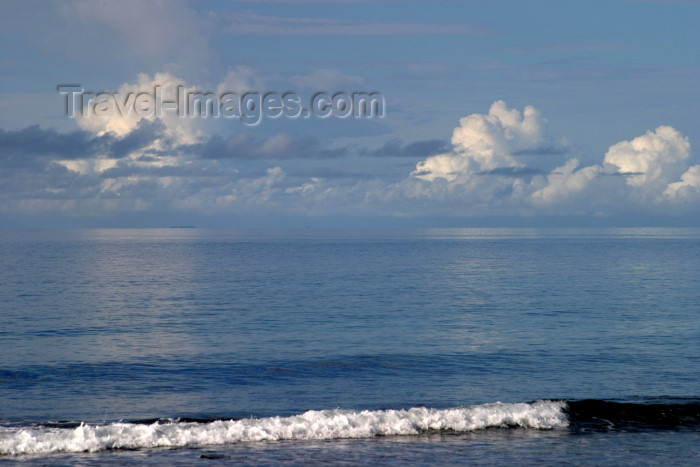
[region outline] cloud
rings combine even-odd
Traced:
[[[110,131],[60,133],[34,126],[15,131],[0,130],[0,211],[29,213],[60,212],[81,216],[131,212],[273,214],[309,216],[365,215],[386,217],[579,215],[614,216],[636,213],[684,216],[694,211],[700,198],[700,164],[691,164],[690,143],[674,128],[661,126],[638,137],[611,145],[598,164],[581,166],[577,157],[565,159],[563,152],[535,160],[556,162],[558,166],[550,170],[526,165],[514,155],[518,152],[543,153],[556,146],[546,132],[545,121],[533,106],[519,112],[497,100],[487,114],[474,114],[461,119],[450,143],[437,139],[405,143],[396,138],[373,150],[351,146],[334,147],[314,137],[287,133],[264,137],[249,129],[226,136],[201,137],[193,143],[182,143],[165,121],[142,119],[122,136]],[[396,181],[394,156],[424,158],[416,167],[430,169],[424,173],[415,171]],[[321,167],[319,160],[333,161],[330,167]],[[380,164],[370,162],[369,157],[384,158]]]
[[[672,183],[670,183],[664,191],[663,195],[672,200],[691,200],[700,198],[700,165],[695,165],[690,167],[687,171],[680,176],[680,181]]]
[[[529,167],[500,167],[484,171],[477,173],[480,175],[496,175],[510,177],[530,177],[534,175],[542,175],[547,173],[540,169]]]
[[[522,113],[516,109],[509,109],[503,101],[497,101],[492,104],[488,114],[473,114],[461,119],[460,124],[453,132],[451,141],[453,148],[451,152],[430,157],[417,165],[414,176],[430,182],[440,177],[450,181],[469,174],[507,167],[514,168],[523,166],[512,156],[523,151],[533,151],[541,147],[547,141],[544,134],[546,122],[534,107],[528,105]]]
[[[610,147],[605,155],[604,164],[608,164],[608,171],[629,174],[626,178],[627,184],[637,187],[655,187],[666,186],[671,180],[677,180],[680,175],[687,167],[685,162],[690,156],[690,142],[676,130],[668,126],[660,126],[653,131],[648,131],[645,135],[637,137],[629,141],[622,141]]]
[[[180,163],[177,151],[179,144],[172,136],[167,134],[167,129],[161,120],[150,121],[142,118],[133,130],[121,136],[117,136],[113,133],[104,133],[93,136],[93,141],[100,141],[104,143],[95,151],[88,150],[92,145],[87,145],[82,152],[81,156],[72,158],[60,157],[52,158],[51,163],[61,165],[71,171],[82,174],[93,173],[101,173],[118,165],[120,161],[140,167],[160,167],[176,165]]]
[[[269,210],[273,210],[277,201],[277,196],[284,193],[284,189],[280,186],[285,178],[285,173],[279,166],[268,168],[264,175],[251,178],[242,177],[236,180],[229,180],[217,185],[209,184],[192,188],[183,193],[182,190],[169,201],[169,207],[177,211],[204,213],[214,213],[232,209],[241,209],[258,214],[257,209],[264,206]]]
[[[195,154],[204,159],[222,160],[227,159],[321,159],[342,157],[348,153],[347,147],[335,148],[326,147],[316,138],[309,136],[281,133],[265,139],[257,137],[250,133],[244,132],[238,132],[225,139],[219,136],[213,136],[203,143],[183,147],[182,150]]]
[[[628,209],[663,213],[670,203],[681,203],[696,199],[700,186],[700,170],[697,165],[689,167],[690,145],[688,139],[670,126],[661,126],[629,141],[621,141],[611,146],[600,163],[581,167],[578,158],[571,158],[549,172],[522,164],[515,156],[532,155],[562,156],[569,152],[568,144],[556,143],[545,133],[545,121],[534,107],[527,106],[523,112],[508,108],[503,101],[495,101],[487,114],[473,114],[461,119],[460,124],[453,132],[451,151],[429,157],[418,163],[412,177],[423,184],[403,183],[400,189],[409,196],[446,203],[450,200],[469,200],[472,214],[477,209],[485,210],[489,206],[502,212],[581,213],[619,212]]]
[[[560,202],[565,200],[573,194],[580,192],[586,188],[588,184],[602,172],[602,168],[596,165],[585,167],[578,170],[579,162],[577,159],[570,159],[562,166],[557,168],[546,176],[546,185],[532,193],[531,198],[535,203],[549,203]]]
[[[319,180],[323,179],[328,180],[353,179],[367,179],[376,178],[376,174],[357,172],[351,172],[325,167],[318,167],[320,168],[309,170],[302,170],[293,172],[289,172],[289,175],[295,177],[304,179]]]
[[[184,162],[177,154],[180,143],[168,134],[168,129],[161,120],[140,119],[130,131],[122,134],[101,131],[96,133],[84,130],[78,130],[67,133],[60,133],[53,129],[45,129],[36,125],[13,131],[0,130],[0,170],[5,175],[17,176],[21,173],[35,176],[53,171],[59,166],[71,172],[82,176],[100,174],[108,170],[119,166],[130,165],[141,168],[176,166]],[[59,179],[62,172],[56,172]]]
[[[171,143],[166,136],[167,128],[160,120],[153,121],[141,120],[133,130],[119,138],[113,138],[107,155],[112,158],[123,158],[137,151],[152,147],[156,141],[160,142],[161,150],[169,149]],[[151,151],[151,154],[157,155],[159,151]]]
[[[35,124],[20,130],[6,131],[0,128],[0,157],[3,167],[16,166],[25,166],[30,164],[37,158],[57,157],[67,159],[72,159],[91,156],[97,153],[106,153],[110,144],[115,140],[109,135],[98,137],[89,132],[80,130],[67,133],[60,133],[52,129],[44,129]]]
[[[379,157],[399,157],[420,158],[430,156],[449,150],[449,145],[446,141],[438,139],[433,139],[413,142],[405,145],[400,139],[393,139],[388,141],[379,148],[372,150],[365,149],[360,152],[362,156]]]
[[[153,122],[159,120],[164,126],[164,134],[182,143],[194,143],[201,134],[201,130],[198,129],[196,119],[180,117],[175,111],[163,111],[159,117],[155,111],[144,116],[135,111],[127,104],[129,97],[133,97],[142,92],[154,96],[156,85],[161,88],[163,101],[175,102],[177,98],[178,86],[182,86],[185,91],[194,92],[195,88],[191,86],[186,86],[185,82],[170,73],[164,72],[152,76],[142,73],[137,76],[136,82],[123,84],[117,89],[115,98],[119,100],[126,109],[123,114],[116,104],[110,115],[96,115],[91,111],[86,115],[79,111],[76,120],[81,128],[99,135],[110,133],[122,137],[135,130],[142,120]]]
[[[559,143],[560,144],[551,144],[544,146],[524,149],[513,152],[512,156],[540,156],[561,155],[566,154],[571,150],[567,145]]]
[[[53,129],[44,129],[36,125],[13,131],[6,131],[0,128],[0,166],[6,168],[13,167],[27,167],[39,161],[44,163],[50,160],[61,160],[74,161],[80,159],[93,159],[97,158],[116,159],[123,158],[135,152],[150,146],[156,140],[163,137],[163,125],[158,122],[152,122],[142,121],[132,132],[120,137],[110,133],[96,135],[88,131],[79,130],[68,133],[60,133]]]

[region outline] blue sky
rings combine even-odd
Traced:
[[[700,116],[700,2],[688,0],[486,1],[228,1],[193,2],[79,1],[8,1],[0,5],[0,220],[2,227],[195,225],[224,227],[245,226],[698,225],[700,190]],[[124,116],[73,118],[64,116],[64,97],[56,91],[58,84],[78,84],[86,91],[145,92],[157,85],[212,91],[297,93],[305,103],[317,92],[380,92],[386,101],[384,118],[264,118],[254,127],[235,119]]]

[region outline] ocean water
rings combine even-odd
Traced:
[[[227,465],[332,464],[435,465],[439,464],[694,465],[700,464],[700,229],[583,229],[281,230],[109,229],[65,231],[0,231],[0,465]]]

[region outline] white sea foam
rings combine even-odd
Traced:
[[[176,422],[146,424],[114,423],[97,425],[83,424],[75,428],[33,427],[0,427],[0,455],[44,454],[58,452],[93,452],[112,449],[134,449],[160,447],[178,447],[228,444],[257,441],[342,439],[347,438],[367,438],[376,436],[413,435],[431,431],[445,431],[467,432],[492,427],[518,427],[538,429],[551,429],[568,426],[568,420],[563,410],[565,403],[557,401],[540,401],[532,403],[498,403],[447,409],[412,408],[408,410],[352,411],[339,409],[307,412],[294,416],[212,422],[208,423]]]

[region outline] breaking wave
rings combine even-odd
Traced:
[[[293,416],[198,422],[177,420],[161,420],[150,423],[136,423],[120,422],[104,424],[88,424],[84,423],[69,425],[10,426],[0,427],[0,455],[46,454],[64,452],[93,452],[116,449],[135,449],[165,447],[182,447],[231,444],[258,441],[366,438],[381,436],[414,435],[431,432],[467,432],[494,427],[507,428],[554,429],[569,426],[565,401],[538,401],[531,403],[494,403],[474,406],[445,409],[412,408],[407,410],[352,411],[339,409],[307,412]]]

